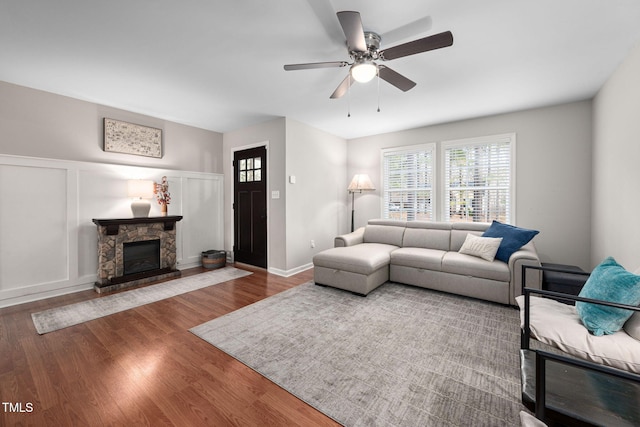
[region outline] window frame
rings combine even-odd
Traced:
[[[500,134],[454,140],[442,141],[440,145],[439,174],[442,185],[439,189],[438,196],[442,206],[439,213],[441,221],[447,221],[447,197],[446,176],[447,172],[446,167],[446,159],[447,149],[454,147],[466,147],[499,143],[505,143],[509,145],[510,156],[509,159],[509,184],[508,188],[509,196],[509,204],[507,210],[508,219],[504,222],[511,224],[516,224],[516,156],[516,133]]]
[[[431,213],[432,221],[436,221],[438,214],[438,206],[437,202],[439,197],[438,194],[438,164],[437,147],[436,143],[423,143],[414,145],[385,148],[381,149],[380,156],[381,197],[380,200],[380,210],[381,218],[385,218],[386,183],[385,166],[385,156],[389,153],[399,154],[406,153],[427,152],[431,152],[431,167],[432,171],[431,176],[431,196],[430,200],[431,204]],[[420,192],[420,189],[415,190]]]

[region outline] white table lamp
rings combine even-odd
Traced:
[[[131,204],[131,209],[134,217],[148,217],[151,205],[148,199],[154,198],[154,182],[151,180],[128,180],[128,196],[134,199]]]

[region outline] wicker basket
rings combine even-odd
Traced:
[[[210,250],[202,252],[202,264],[204,268],[211,269],[215,269],[225,267],[226,263],[226,252],[223,250]]]

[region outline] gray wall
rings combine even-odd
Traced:
[[[591,262],[595,266],[608,256],[614,256],[616,260],[628,269],[634,270],[640,267],[640,222],[637,217],[640,210],[640,193],[637,188],[640,181],[640,170],[638,166],[640,155],[640,43],[635,48],[609,79],[594,99],[593,199],[592,208],[593,216]]]
[[[287,181],[286,188],[286,232],[287,270],[292,270],[310,263],[313,256],[321,250],[333,247],[334,237],[348,231],[344,226],[346,215],[345,196],[347,192],[345,184],[347,155],[346,140],[332,135],[291,119],[287,119],[286,156]],[[289,183],[289,176],[295,176],[295,184]],[[311,240],[315,242],[315,247],[311,248]]]
[[[440,157],[440,142],[444,141],[515,132],[517,140],[516,179],[516,225],[537,229],[542,232],[534,240],[543,261],[578,265],[584,268],[590,268],[591,213],[591,156],[592,142],[591,121],[592,107],[590,101],[579,102],[433,126],[350,140],[348,144],[348,180],[356,173],[368,173],[377,189],[375,192],[356,195],[356,227],[364,225],[368,219],[381,217],[380,187],[381,183],[380,150],[385,148],[435,142]]]
[[[37,90],[11,84],[0,81],[0,154],[127,165],[131,165],[199,172],[222,173],[222,134],[179,124],[164,120]],[[103,152],[103,121],[105,117],[162,129],[164,155],[162,159]]]

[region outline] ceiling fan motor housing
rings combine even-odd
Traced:
[[[379,59],[378,51],[380,46],[381,38],[377,33],[371,32],[364,32],[365,40],[367,48],[367,52],[360,52],[356,51],[350,52],[354,60]]]
[[[381,40],[381,36],[374,32],[365,32],[365,38],[366,44],[369,50],[373,50],[377,51],[379,48]]]

